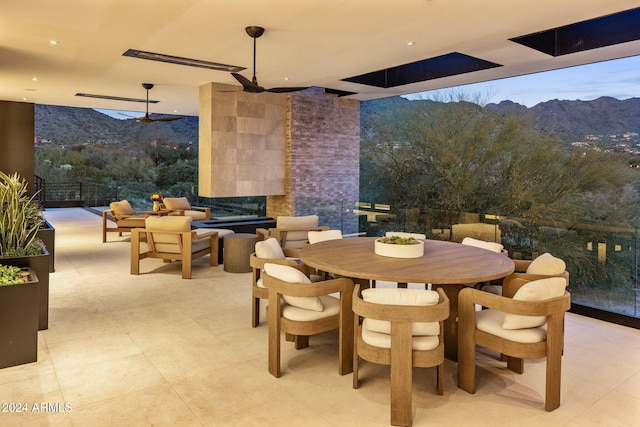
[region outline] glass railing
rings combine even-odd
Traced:
[[[419,208],[397,208],[388,205],[356,201],[344,201],[332,204],[316,199],[297,199],[297,215],[316,213],[320,216],[320,223],[341,230],[346,235],[382,236],[386,231],[406,231],[426,234],[431,239],[459,242],[465,237],[502,243],[512,259],[532,259],[540,254],[548,252],[564,260],[570,275],[570,289],[573,303],[625,316],[640,318],[640,289],[638,281],[638,238],[640,230],[619,224],[596,225],[590,224],[567,224],[539,221],[533,222],[520,218],[505,217],[487,213],[454,212]]]
[[[348,200],[339,201],[317,198],[300,198],[296,199],[296,215],[316,214],[320,216],[320,224],[339,229],[347,236],[381,236],[387,231],[406,231],[426,234],[428,238],[458,242],[468,236],[487,241],[499,242],[506,248],[513,259],[532,259],[545,251],[565,260],[570,276],[570,288],[573,303],[635,318],[640,318],[640,301],[638,243],[639,230],[623,224],[610,224],[602,225],[532,221],[486,213],[453,212],[416,207],[400,208],[386,204]],[[151,208],[149,195],[157,190],[148,184],[112,186],[86,183],[81,185],[71,183],[56,189],[53,194],[60,198],[68,197],[79,198],[88,206],[107,206],[112,200],[128,199],[136,209],[142,210]],[[193,205],[208,206],[212,208],[212,217],[245,216],[264,216],[266,212],[266,197],[211,199],[198,197],[196,187],[186,194],[164,194],[173,197],[186,196]]]

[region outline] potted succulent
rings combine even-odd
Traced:
[[[38,290],[39,284],[36,276],[32,270],[0,264],[0,368],[8,367],[37,361],[37,339],[39,317],[38,308]]]
[[[382,237],[375,240],[374,250],[377,255],[395,258],[418,258],[424,255],[424,242],[413,237],[403,237],[395,235],[388,237]]]
[[[41,214],[41,208],[34,198],[28,195],[27,182],[17,174],[8,175],[0,170],[0,264],[22,268],[29,267],[38,278],[39,283],[38,287],[39,293],[38,303],[39,311],[39,318],[38,327],[42,330],[48,328],[49,284],[49,272],[50,266],[49,255],[43,242],[37,235],[45,222]]]

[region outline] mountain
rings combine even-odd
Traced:
[[[108,145],[114,144],[129,145],[141,142],[151,141],[164,142],[172,144],[198,144],[198,117],[190,116],[182,116],[181,120],[169,122],[136,123],[134,119],[119,120],[88,108],[67,107],[35,104],[35,134],[37,142],[45,142],[50,144],[77,145],[93,144]],[[153,119],[163,115],[152,115]]]
[[[610,97],[601,97],[591,101],[584,101],[552,100],[540,103],[530,108],[510,101],[503,101],[498,104],[486,104],[485,109],[504,114],[523,114],[529,117],[536,127],[568,143],[578,141],[583,141],[588,136],[603,136],[605,140],[611,135],[619,135],[630,132],[640,133],[640,98],[633,98],[622,100]]]

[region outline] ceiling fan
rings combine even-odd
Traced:
[[[307,87],[283,87],[266,89],[258,84],[256,76],[256,39],[260,37],[264,33],[265,29],[258,26],[250,26],[245,28],[248,35],[253,38],[253,76],[251,81],[245,77],[238,73],[231,73],[232,75],[243,87],[243,92],[256,93],[268,92],[275,93],[282,93],[293,92],[307,89]]]
[[[179,120],[183,117],[163,117],[152,119],[149,114],[149,90],[153,88],[155,84],[147,83],[142,83],[142,87],[146,90],[146,113],[144,117],[136,118],[136,122],[142,122],[146,123],[151,122],[166,122]]]

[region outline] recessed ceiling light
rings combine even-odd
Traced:
[[[37,77],[33,77],[32,80],[33,81],[38,81],[38,78]]]
[[[410,46],[412,46],[416,43],[412,41],[409,41],[405,43],[407,44],[405,45]]]
[[[188,66],[204,68],[229,72],[237,72],[247,69],[244,67],[216,63],[202,60],[180,57],[157,53],[141,51],[142,50],[129,49],[122,55],[137,58],[158,61],[162,62]]]
[[[53,40],[53,39],[48,42],[52,45],[57,45],[58,43],[58,41],[57,40]]]

